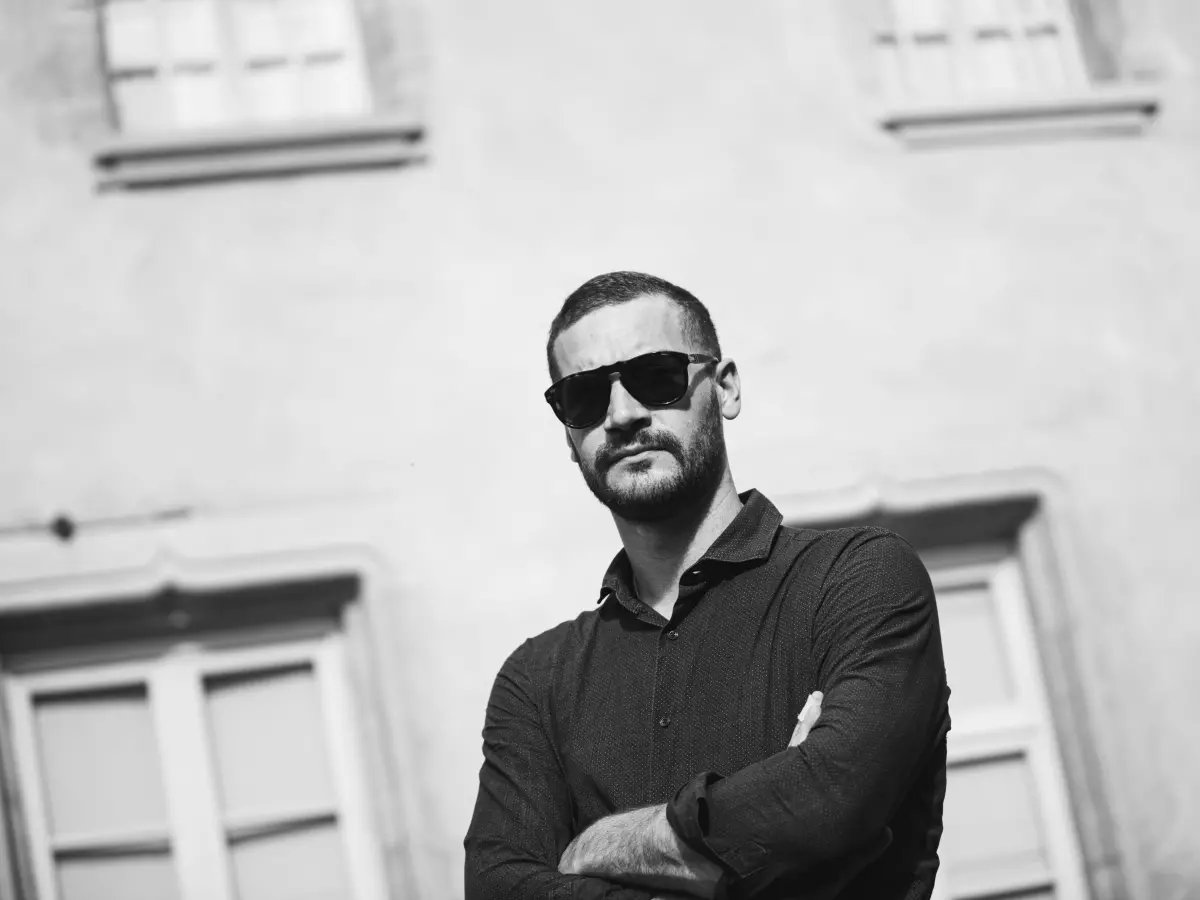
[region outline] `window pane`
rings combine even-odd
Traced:
[[[951,887],[967,882],[1003,885],[1006,876],[1015,879],[1026,878],[1032,873],[1049,872],[1044,833],[1029,763],[1023,756],[952,766],[948,770],[941,855]]]
[[[102,20],[106,61],[109,72],[133,69],[152,69],[160,63],[159,38],[153,7],[150,0],[110,0],[104,3]]]
[[[887,101],[897,104],[907,97],[908,93],[901,52],[898,40],[893,35],[881,35],[875,43],[877,61],[882,94]]]
[[[950,0],[897,0],[896,13],[896,21],[902,30],[911,33],[927,34],[933,32],[945,32],[949,26]]]
[[[172,125],[172,117],[162,79],[152,74],[115,78],[110,84],[121,130],[127,133],[161,131]]]
[[[282,26],[280,4],[281,0],[234,0],[229,7],[241,60],[245,62],[284,59],[288,53]]]
[[[277,122],[296,118],[298,76],[295,67],[285,64],[265,66],[255,66],[244,70],[241,85],[250,120],[256,122]]]
[[[1065,60],[1065,49],[1063,37],[1053,26],[1045,26],[1031,33],[1029,37],[1030,58],[1037,81],[1042,87],[1059,88],[1067,86],[1068,82]]]
[[[311,117],[332,117],[357,114],[366,111],[366,94],[358,67],[345,57],[311,61],[299,70],[300,95],[304,101],[304,114]]]
[[[169,855],[165,854],[141,854],[103,859],[81,859],[61,861],[58,866],[60,900],[173,900],[179,896],[178,880]]]
[[[238,900],[345,900],[350,894],[340,836],[336,825],[327,825],[310,828],[303,831],[239,841],[230,846]]]
[[[287,25],[291,47],[295,53],[304,54],[349,51],[351,42],[350,19],[351,13],[350,0],[280,0]]]
[[[35,723],[51,832],[55,835],[107,835],[130,829],[166,829],[167,819],[159,757],[145,686],[39,698],[34,702]]]
[[[963,0],[963,10],[965,14],[966,21],[976,28],[993,28],[1003,24],[1005,16],[1002,7],[1010,3],[1006,0],[1002,3],[997,0]]]
[[[163,13],[169,49],[173,63],[197,63],[214,64],[219,58],[217,15],[215,3],[210,0],[159,0]]]
[[[950,99],[955,81],[954,64],[950,42],[943,36],[916,39],[907,46],[910,81],[916,97],[925,102],[945,102]]]
[[[993,596],[984,585],[963,588],[942,588],[937,591],[937,601],[948,680],[952,693],[952,703],[955,710],[967,711],[1009,703],[1015,699],[1015,690]]]
[[[248,814],[260,816],[300,809],[332,808],[334,798],[327,755],[322,711],[313,669],[306,667],[209,678],[206,682],[208,709],[222,808],[226,815]]]
[[[225,82],[217,70],[210,68],[174,72],[170,81],[171,106],[175,124],[182,128],[206,128],[231,124],[233,115]]]
[[[975,50],[976,62],[975,73],[975,82],[980,92],[998,94],[1011,93],[1015,91],[1020,81],[1018,62],[1011,35],[1007,30],[995,30],[982,33],[976,37]]]

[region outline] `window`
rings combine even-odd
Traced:
[[[100,10],[109,90],[120,131],[131,134],[179,129],[223,127],[358,115],[368,112],[370,105],[358,31],[351,0],[104,0]]]
[[[410,102],[397,86],[406,67],[391,57],[404,52],[390,8],[384,10],[376,0],[100,0],[94,12],[101,50],[98,75],[106,98],[113,138],[98,147],[95,157],[101,186],[149,185],[239,176],[390,164],[420,159],[416,146],[423,132],[412,116]]]
[[[895,103],[938,102],[1029,93],[1077,90],[1088,84],[1076,26],[1066,0],[893,0],[886,4],[874,37],[882,84],[889,99]]]
[[[941,137],[947,130],[971,126],[984,130],[1076,125],[1080,120],[1109,129],[1139,130],[1157,110],[1157,98],[1144,87],[1134,90],[1113,85],[1115,64],[1099,35],[1094,4],[1106,4],[1109,0],[864,0],[870,48],[869,63],[883,108],[882,126],[908,137]]]
[[[38,897],[46,900],[288,900],[335,898],[382,900],[386,893],[360,768],[340,633],[332,631],[317,637],[228,646],[212,641],[176,642],[140,659],[28,669],[8,676],[7,691],[17,774]]]
[[[928,560],[937,598],[951,698],[952,728],[948,746],[947,791],[937,895],[944,900],[999,898],[1016,896],[1049,900],[1084,900],[1083,870],[1025,593],[1016,560],[1008,556],[993,562],[949,565]]]
[[[862,524],[883,527],[902,535],[918,550],[931,575],[936,594],[951,698],[952,726],[948,741],[947,790],[935,900],[1119,900],[1130,895],[1118,820],[1110,806],[1105,747],[1115,726],[1098,712],[1078,660],[1076,616],[1088,607],[1064,522],[1069,507],[1059,482],[1041,473],[1017,471],[885,485],[865,485],[853,491],[783,497],[778,504],[787,522],[821,528]]]

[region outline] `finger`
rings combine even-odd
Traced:
[[[788,746],[793,747],[802,743],[817,720],[819,719],[823,697],[823,693],[818,690],[809,695],[803,708],[798,717],[798,721]]]
[[[815,692],[810,696],[814,701],[812,705],[808,707],[801,719],[800,724],[800,741],[803,742],[807,737],[809,733],[820,717],[821,709],[821,702],[823,695],[819,692]]]

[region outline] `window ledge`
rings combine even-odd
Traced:
[[[956,143],[994,139],[1105,133],[1138,134],[1143,133],[1159,112],[1161,102],[1159,93],[1145,86],[1097,89],[1075,94],[1007,98],[937,105],[912,106],[886,110],[877,117],[879,127],[911,144]]]
[[[421,160],[423,128],[413,121],[387,118],[369,118],[255,129],[180,132],[159,136],[122,136],[93,149],[93,158],[99,188],[138,187],[328,170],[386,166]]]

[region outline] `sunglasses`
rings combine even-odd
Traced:
[[[637,356],[623,361],[567,376],[553,384],[543,395],[561,422],[572,428],[587,428],[603,420],[607,414],[611,393],[611,373],[617,373],[624,388],[637,401],[647,407],[667,407],[679,401],[686,394],[690,381],[688,371],[689,364],[694,362],[715,363],[718,359],[706,354],[691,354],[679,351],[658,351]]]

